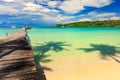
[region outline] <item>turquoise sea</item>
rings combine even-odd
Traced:
[[[118,52],[116,47],[120,47],[120,36],[119,38],[120,32],[120,28],[33,28],[30,30],[28,30],[28,34],[33,48],[35,57],[35,61],[40,63],[43,68],[45,72],[45,77],[46,75],[47,80],[81,80],[79,79],[86,80],[94,80],[92,79],[84,79],[85,77],[82,79],[81,75],[84,74],[85,69],[87,75],[87,69],[83,68],[82,66],[86,67],[95,64],[104,63],[112,61],[118,63],[116,62],[120,62],[120,59],[117,57],[113,57],[116,55],[120,56],[120,55],[117,54],[120,52],[119,50]],[[96,73],[93,75],[97,75]],[[83,70],[83,72],[80,71]],[[89,75],[91,75],[90,72]]]
[[[28,36],[29,36],[32,47],[37,46],[41,44],[44,44],[46,42],[65,42],[63,43],[71,45],[70,49],[75,49],[81,47],[87,47],[91,45],[89,44],[100,44],[115,45],[119,45],[120,43],[120,36],[119,38],[120,32],[120,28],[44,28],[36,27],[32,27],[32,29],[28,30]],[[0,38],[5,37],[5,34],[8,33],[9,35],[12,34],[12,30],[11,27],[0,27]],[[14,29],[14,32],[18,30],[19,29],[21,28],[19,27]],[[69,46],[64,46],[67,47]]]
[[[2,38],[6,36],[6,33],[10,34],[9,35],[13,33],[13,30],[15,32],[21,28],[19,27],[18,27],[14,29],[12,29],[9,25],[8,27],[4,27],[0,26],[0,38]]]
[[[46,42],[65,42],[66,44],[70,44],[71,46],[70,50],[72,48],[77,48],[86,46],[84,47],[86,47],[90,45],[91,44],[102,44],[115,45],[119,45],[120,43],[120,37],[119,39],[120,32],[120,28],[44,28],[36,27],[32,27],[32,29],[28,30],[28,35],[30,39],[31,43],[31,44],[33,47],[38,45],[39,44],[44,44]],[[0,27],[0,38],[5,37],[6,33],[10,34],[8,35],[12,34],[12,30],[11,27]],[[14,29],[14,32],[18,30],[19,29],[21,28],[19,27]]]
[[[37,56],[38,52],[40,54],[44,53],[47,55],[49,55],[49,57],[42,58],[46,60],[46,58],[52,60],[53,63],[58,63],[60,58],[62,60],[63,60],[63,65],[65,62],[65,60],[67,64],[69,62],[66,60],[70,60],[76,57],[75,62],[81,61],[81,64],[86,64],[100,62],[98,61],[102,58],[99,56],[99,59],[98,58],[98,57],[93,56],[93,55],[102,55],[100,54],[96,54],[96,50],[98,52],[108,53],[106,54],[108,55],[112,53],[115,51],[114,48],[115,47],[119,47],[120,45],[120,40],[119,36],[120,32],[120,28],[33,28],[30,30],[28,30],[28,33],[32,47],[33,47],[34,53]],[[91,48],[93,48],[93,52],[91,49],[91,54],[88,54]],[[88,48],[88,52],[87,49],[80,50],[83,48]],[[90,60],[94,57],[95,60]],[[37,59],[39,57],[34,57]],[[50,66],[52,66],[51,63]],[[62,62],[60,62],[61,63],[62,65]],[[106,55],[105,56],[106,58]],[[42,61],[41,62],[42,64]]]
[[[32,29],[27,30],[30,42],[29,40],[29,42],[31,45],[33,49],[36,63],[40,63],[43,68],[44,70],[45,68],[45,74],[47,79],[50,80],[68,80],[69,77],[67,77],[67,74],[71,74],[78,75],[78,74],[71,73],[72,68],[74,72],[74,68],[78,69],[82,66],[81,65],[86,66],[87,65],[103,63],[107,61],[108,62],[112,60],[115,62],[120,62],[118,58],[116,60],[116,57],[114,58],[115,55],[118,55],[120,48],[117,52],[117,47],[120,47],[120,36],[119,38],[120,32],[120,28],[46,28],[32,27]],[[0,38],[1,38],[5,37],[6,31],[9,35],[12,34],[12,29],[9,27],[0,27]],[[68,79],[63,79],[60,75],[62,76],[66,76],[67,78]],[[16,31],[21,28],[17,28],[13,30]],[[107,57],[110,59],[105,59]],[[63,73],[62,71],[64,71],[64,75]],[[76,71],[80,72],[79,70]],[[79,67],[77,68],[76,68],[77,66]],[[56,77],[57,75],[58,77],[58,78]],[[104,60],[102,59],[103,58],[104,58]],[[74,80],[73,78],[72,80]],[[101,57],[102,56],[102,58]]]
[[[57,41],[69,43],[75,45],[73,46],[77,46],[74,44],[80,45],[78,44],[84,45],[82,44],[86,45],[85,44],[87,45],[92,43],[101,44],[119,44],[120,42],[120,37],[119,39],[120,32],[120,28],[33,28],[30,30],[28,30],[28,34],[30,38],[31,42],[33,46],[37,44],[35,43],[41,43],[49,41]]]

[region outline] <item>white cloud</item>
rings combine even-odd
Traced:
[[[120,20],[120,17],[118,16],[115,16],[111,17],[111,20]]]
[[[2,0],[5,2],[14,2],[14,0]]]
[[[114,13],[104,13],[100,14],[97,14],[96,17],[107,17],[117,15]]]
[[[17,14],[19,11],[16,9],[10,6],[8,6],[0,5],[0,14]]]
[[[102,7],[109,5],[114,1],[111,0],[83,0],[83,4],[86,6],[95,7],[99,8]]]
[[[55,16],[45,15],[43,15],[43,19],[49,22],[64,22],[69,21],[73,18],[75,17],[73,16],[65,16],[61,14],[59,14]]]
[[[81,18],[78,20],[86,18],[84,19],[87,19],[88,18],[92,20],[108,20],[115,19],[113,20],[118,19],[120,19],[120,17],[118,16],[119,15],[113,12],[110,13],[106,12],[99,12],[92,11],[92,12],[87,13],[89,14],[80,15],[79,17]]]
[[[83,21],[92,21],[92,19],[88,18],[81,18],[83,19],[81,19],[77,20],[82,22]]]
[[[98,8],[103,7],[109,5],[114,1],[111,0],[65,0],[64,3],[63,1],[59,7],[60,9],[68,13],[76,13],[80,11],[85,9],[85,6],[91,7],[95,7]]]
[[[101,12],[97,13],[99,12],[93,11],[89,13],[88,14],[88,15],[94,17],[98,18],[109,17],[117,15],[115,14],[117,13],[112,12],[114,13]]]
[[[109,5],[114,1],[110,0],[66,0],[62,1],[58,0],[34,0],[37,2],[35,3],[42,4],[46,5],[52,8],[58,8],[67,13],[73,14],[86,9],[84,8],[87,7],[85,6],[98,8],[103,7]]]
[[[50,6],[52,8],[54,8],[58,6],[56,5],[60,2],[56,1],[50,1],[47,3],[49,7]]]
[[[82,3],[81,4],[81,0],[67,0],[62,3],[61,4],[59,7],[60,9],[68,13],[75,13],[80,11],[84,9],[84,7]]]
[[[35,11],[39,9],[40,9],[41,6],[33,3],[31,2],[27,2],[29,3],[22,3],[26,6],[22,9],[25,10],[31,11]]]
[[[46,8],[44,8],[44,7],[40,9],[41,12],[48,13],[48,14],[53,13],[58,13],[58,10],[53,10]]]
[[[26,6],[22,9],[23,13],[34,14],[38,14],[38,15],[42,13],[49,14],[54,13],[58,13],[59,11],[54,9],[50,9],[45,7],[41,5],[36,4],[31,2],[26,2],[28,3],[22,3]],[[27,11],[28,11],[28,12],[27,13]]]
[[[73,14],[86,9],[85,6],[92,7],[100,8],[101,7],[109,5],[112,3],[112,0],[66,0],[62,1],[58,0],[2,0],[4,1],[0,1],[1,2],[0,5],[0,14],[11,14],[13,15],[18,14],[18,16],[10,17],[12,19],[20,19],[24,18],[34,20],[43,20],[47,22],[47,21],[50,22],[62,22],[64,23],[70,21],[68,22],[79,21],[77,20],[82,21],[98,20],[109,19],[117,19],[120,17],[116,15],[118,14],[113,13],[106,13],[90,12],[90,13],[78,16],[74,15],[75,16],[68,16],[68,15],[63,13],[62,11],[67,12],[65,13]],[[24,16],[19,16],[21,15],[26,15]],[[8,2],[10,3],[5,3]],[[38,2],[35,2],[36,1]]]

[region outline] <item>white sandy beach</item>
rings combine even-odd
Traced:
[[[52,69],[52,71],[45,71],[45,73],[47,80],[120,80],[120,63],[119,63],[112,59],[108,57],[108,60],[104,60],[100,58],[99,54],[96,53],[98,52],[94,52],[93,55],[89,54],[81,54],[81,56],[77,54],[74,56],[73,54],[73,57],[67,56],[66,58],[64,57],[60,58],[61,56],[58,57],[58,59],[51,57],[52,60],[52,58],[56,60],[54,60],[49,63],[41,64],[44,66],[48,67]]]

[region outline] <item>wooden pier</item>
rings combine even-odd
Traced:
[[[22,28],[22,29],[11,35],[4,38],[0,39],[0,80],[46,80],[44,74],[44,73],[41,68],[41,72],[37,72],[36,65],[35,67],[33,52],[27,41],[26,36],[26,28]]]

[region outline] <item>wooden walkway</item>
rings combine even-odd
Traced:
[[[34,64],[34,59],[33,52],[26,39],[26,28],[22,28],[22,29],[11,35],[2,39],[0,39],[0,80],[46,80],[44,74],[44,73],[41,68],[41,72],[38,73],[36,69],[35,62]]]

